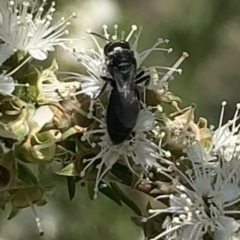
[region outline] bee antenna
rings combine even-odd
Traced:
[[[110,40],[103,36],[93,32],[89,32],[89,34],[99,37],[107,41],[111,41]]]

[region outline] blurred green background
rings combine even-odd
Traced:
[[[159,52],[153,54],[146,60],[144,65],[163,65],[170,66],[180,57],[183,51],[189,52],[190,57],[180,66],[183,70],[183,75],[175,75],[175,79],[170,83],[170,90],[183,99],[182,108],[194,102],[197,106],[197,116],[202,116],[207,118],[212,125],[218,122],[221,100],[227,100],[226,119],[231,117],[239,100],[240,78],[240,0],[216,0],[212,1],[206,0],[195,1],[189,0],[77,0],[67,1],[63,0],[56,0],[57,8],[56,17],[66,16],[75,11],[78,17],[72,21],[71,29],[71,37],[78,38],[86,36],[85,30],[90,28],[96,32],[102,33],[101,25],[106,24],[113,26],[116,22],[122,30],[130,30],[132,24],[144,27],[140,40],[139,50],[147,49],[152,46],[159,37],[170,39],[170,45],[175,50],[170,54]],[[58,240],[143,240],[141,229],[136,227],[131,221],[130,216],[134,214],[126,207],[120,207],[102,195],[96,201],[89,201],[86,189],[79,186],[77,194],[73,201],[68,201],[68,195],[65,181],[63,180],[48,198],[49,205],[37,209],[42,220],[42,224],[46,233],[44,237],[38,237],[33,215],[29,209],[24,210],[13,220],[7,222],[5,213],[0,212],[2,216],[0,226],[0,240],[35,240],[39,239]],[[80,67],[71,56],[59,51],[57,54],[61,69],[78,71]],[[74,47],[80,48],[86,43],[81,40],[74,43]]]

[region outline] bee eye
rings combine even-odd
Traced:
[[[109,53],[113,50],[112,46],[112,42],[111,42],[107,44],[106,45],[104,48],[104,54],[107,56],[109,56]]]

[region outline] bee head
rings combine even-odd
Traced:
[[[124,49],[130,50],[130,46],[129,43],[123,40],[120,41],[112,42],[107,43],[105,47],[104,48],[104,53],[108,58],[110,54],[116,50],[121,49],[119,50]]]

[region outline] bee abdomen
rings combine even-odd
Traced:
[[[119,144],[126,140],[129,137],[135,126],[137,117],[138,115],[138,110],[136,111],[133,110],[132,107],[122,103],[116,89],[114,89],[111,94],[108,105],[107,110],[106,122],[107,124],[107,130],[113,144]]]
[[[114,112],[109,112],[107,115],[107,130],[111,140],[113,144],[119,144],[123,142],[128,138],[131,133],[133,129],[134,128],[129,128],[123,125],[122,123]]]

